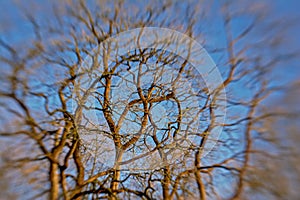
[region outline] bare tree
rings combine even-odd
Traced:
[[[282,35],[278,34],[282,26],[276,19],[270,21],[264,4],[249,4],[245,1],[239,4],[227,2],[221,4],[191,1],[184,3],[178,1],[151,2],[148,6],[140,2],[112,1],[87,2],[79,0],[47,3],[47,7],[20,5],[23,13],[32,26],[32,36],[27,44],[15,44],[1,37],[1,105],[1,135],[4,145],[2,159],[7,169],[18,169],[12,185],[22,180],[30,184],[23,186],[24,198],[75,199],[234,199],[247,198],[248,191],[256,187],[253,181],[258,176],[264,177],[264,172],[253,177],[253,172],[260,167],[256,154],[268,159],[277,152],[266,148],[259,149],[260,142],[272,144],[266,137],[266,120],[271,117],[288,114],[282,111],[263,109],[265,99],[278,88],[268,74],[287,60],[293,58],[294,52],[282,51]],[[205,51],[195,51],[196,41],[189,38],[196,39],[207,49],[217,63],[215,67]],[[219,69],[223,79],[209,79]],[[161,32],[155,31],[145,34],[146,27],[157,27]],[[180,31],[166,37],[167,30],[162,27]],[[184,36],[184,40],[178,40],[177,34]],[[215,41],[218,45],[209,42],[216,35]],[[266,190],[272,193],[273,186]],[[35,7],[36,13],[29,11]]]

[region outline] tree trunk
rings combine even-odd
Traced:
[[[115,169],[113,176],[113,179],[111,184],[111,188],[112,194],[110,199],[112,200],[116,200],[117,199],[116,197],[117,193],[115,192],[118,188],[120,177],[120,167],[119,163],[122,162],[122,158],[123,152],[121,149],[117,149],[116,152],[116,156],[115,165],[114,169]]]
[[[50,170],[49,177],[51,185],[50,192],[49,200],[57,200],[59,196],[59,174],[57,172],[58,168],[58,164],[54,163],[51,163],[50,166]]]

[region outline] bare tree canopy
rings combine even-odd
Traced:
[[[296,105],[299,100],[299,47],[295,37],[297,16],[291,8],[289,17],[279,1],[181,1],[174,0],[158,1],[105,1],[64,0],[60,1],[17,1],[2,3],[4,10],[0,24],[0,112],[1,186],[0,199],[112,199],[233,199],[299,199],[296,189],[299,184],[299,149],[296,144],[299,139],[299,110]],[[276,13],[281,5],[283,12]],[[289,9],[293,4],[286,5]]]

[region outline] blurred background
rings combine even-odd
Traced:
[[[48,177],[49,171],[49,162],[43,160],[41,155],[45,154],[39,142],[52,138],[50,130],[44,127],[44,121],[50,129],[55,127],[61,118],[61,113],[56,118],[43,110],[45,104],[52,110],[62,108],[59,99],[59,85],[63,85],[62,80],[76,77],[72,68],[88,55],[90,50],[94,48],[104,40],[121,32],[141,27],[159,27],[172,29],[185,34],[194,39],[205,48],[216,64],[224,80],[228,104],[226,121],[219,142],[211,156],[204,160],[202,166],[213,168],[219,165],[236,170],[202,171],[205,191],[197,190],[196,183],[188,179],[186,185],[194,184],[195,192],[184,187],[178,190],[178,194],[174,196],[164,194],[158,185],[157,193],[150,198],[158,199],[299,199],[300,175],[300,94],[300,69],[299,65],[300,39],[300,1],[294,0],[231,1],[221,0],[178,1],[172,0],[147,2],[130,0],[111,1],[101,0],[83,1],[77,0],[50,1],[45,0],[37,1],[0,0],[0,151],[0,199],[47,199],[51,190],[52,185]],[[71,182],[64,190],[59,188],[60,194],[77,185]],[[180,176],[174,172],[170,187],[174,186],[176,178]],[[51,143],[45,142],[46,148],[53,153]],[[82,199],[96,199],[100,196],[83,196]],[[63,89],[65,97],[73,90]],[[142,187],[133,185],[127,187],[133,190]],[[41,138],[36,138],[35,134],[46,134]],[[59,199],[72,198],[62,194]],[[45,96],[49,96],[49,102],[45,103]],[[98,185],[104,184],[104,180],[100,179]],[[133,199],[146,198],[128,196]],[[253,109],[252,116],[248,111]],[[247,135],[247,127],[251,129]],[[28,129],[30,133],[23,132]]]

